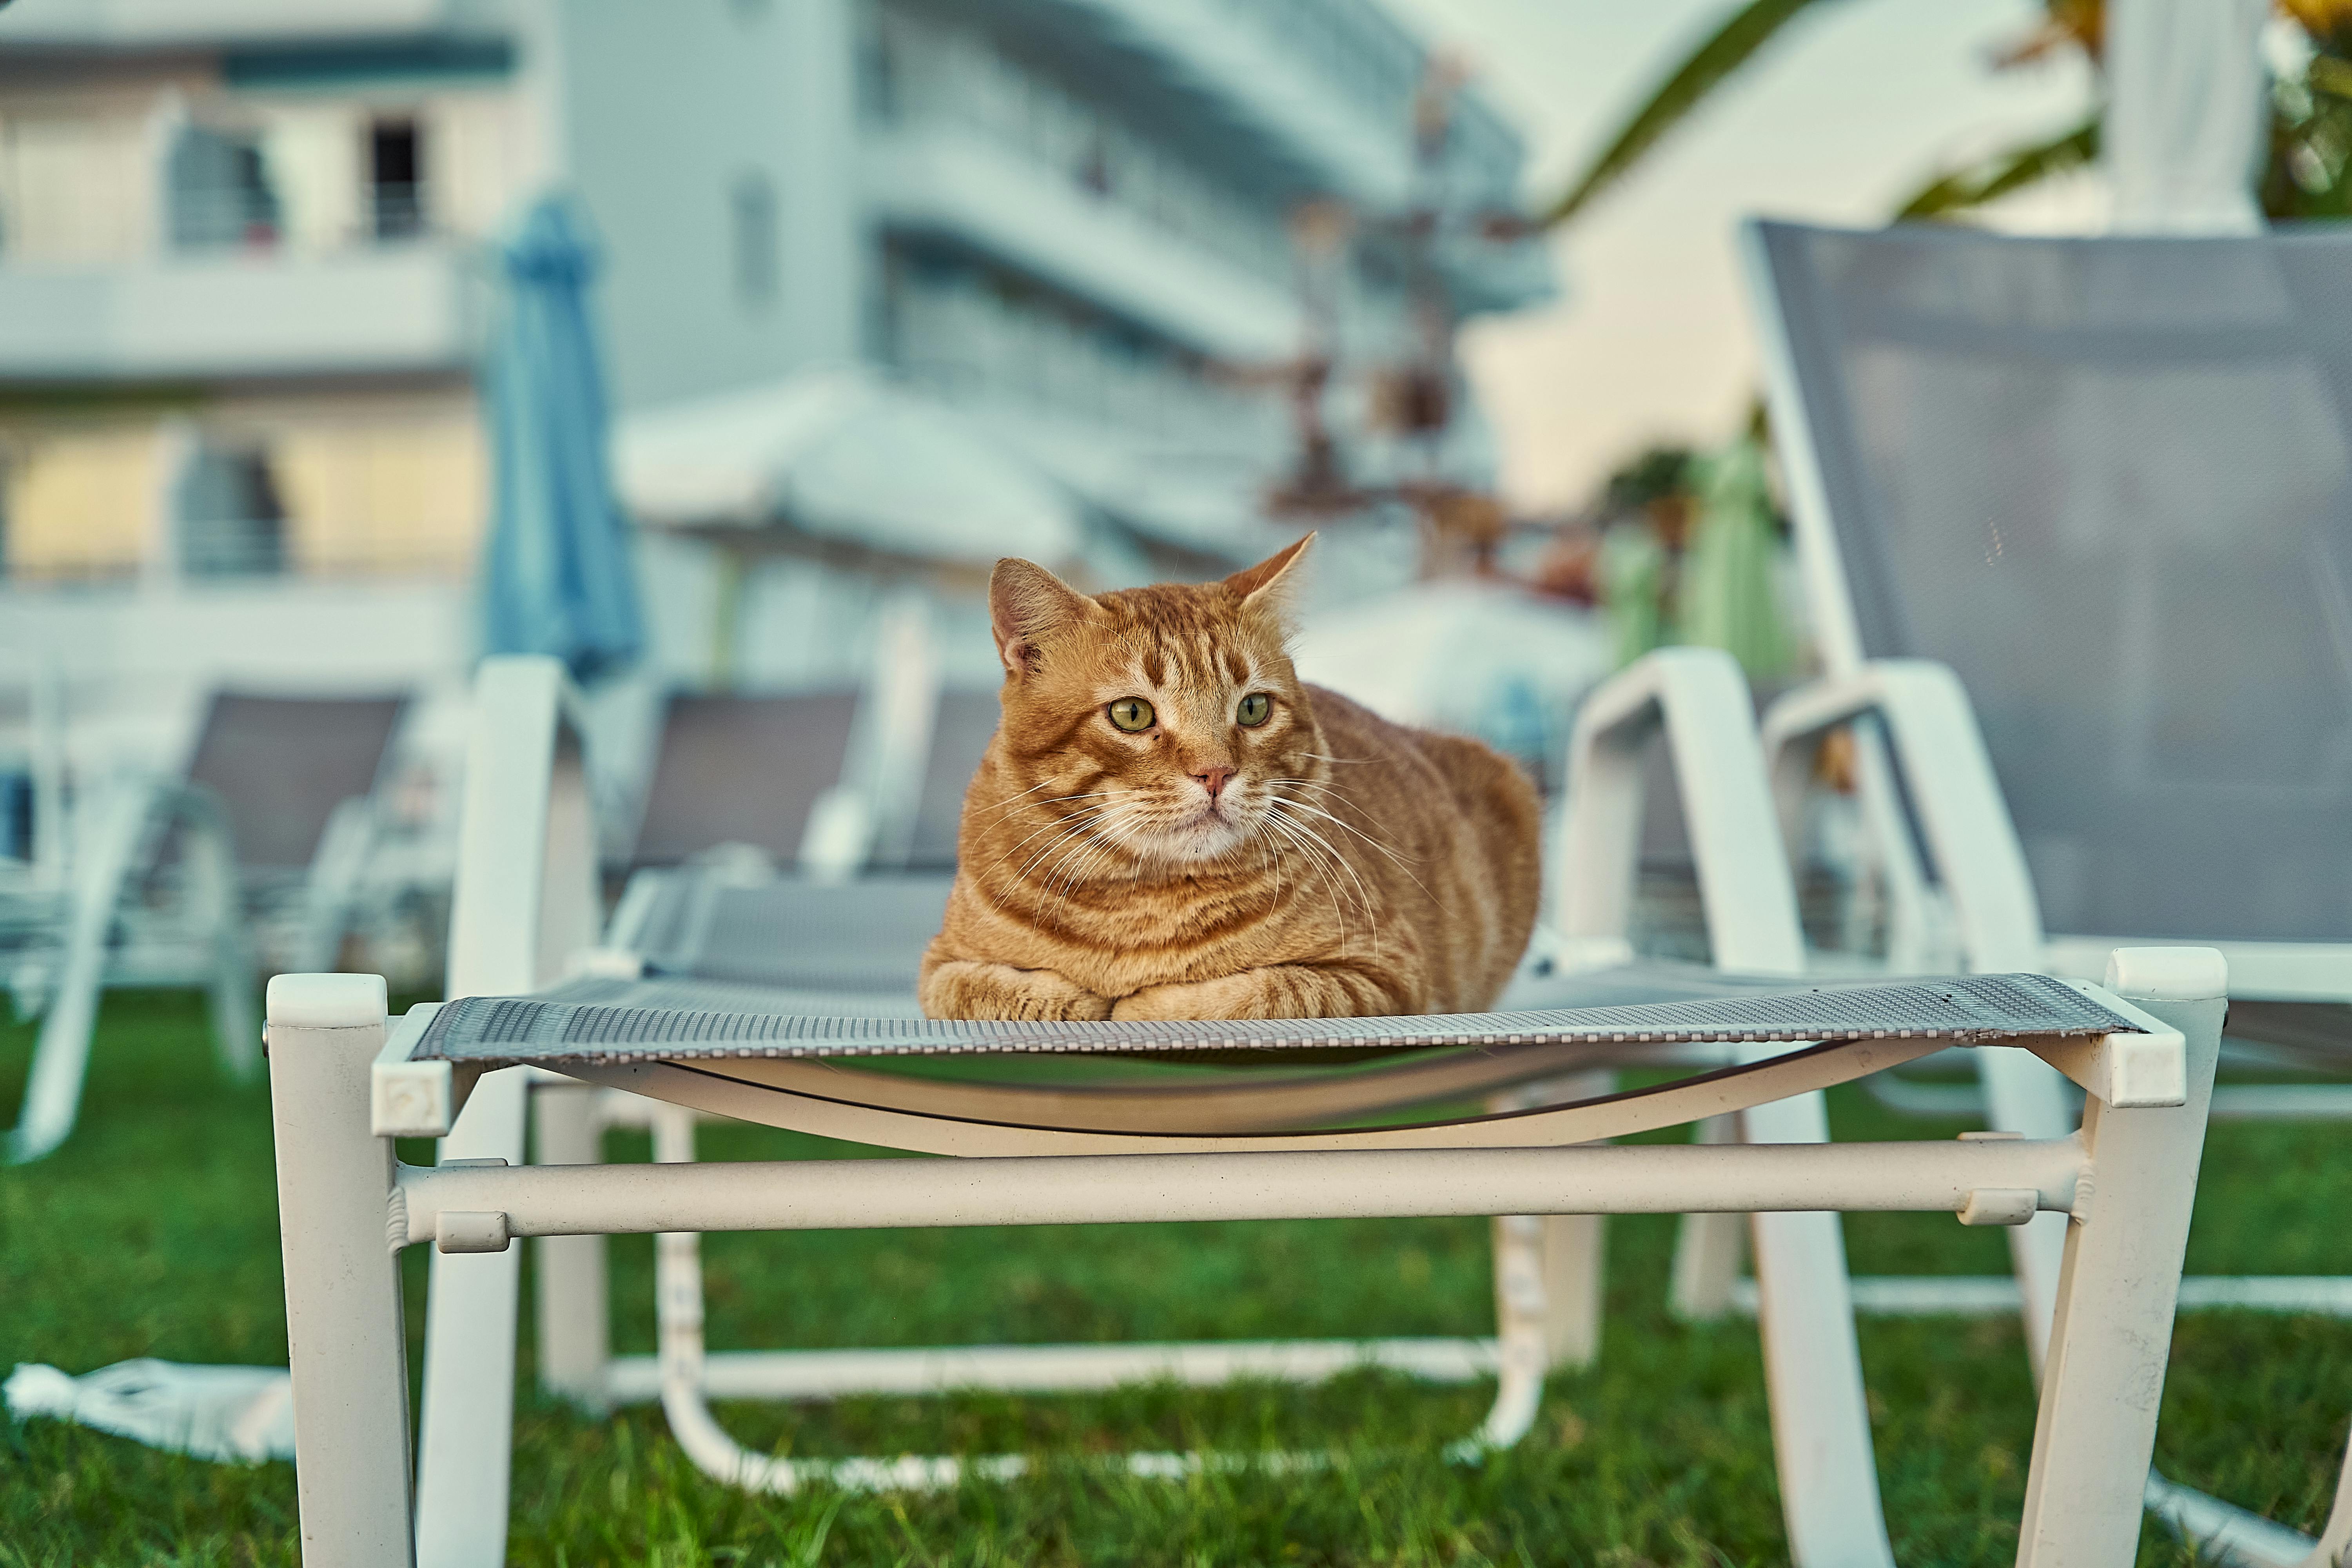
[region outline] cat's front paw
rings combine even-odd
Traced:
[[[1111,1016],[1111,1002],[1050,970],[1024,970],[1003,964],[964,961],[938,963],[924,977],[920,998],[926,1014],[933,1018],[1002,1021],[1097,1021]]]
[[[1285,1016],[1269,1009],[1269,998],[1249,972],[1200,983],[1162,984],[1148,987],[1118,999],[1110,1009],[1109,1017],[1119,1020],[1226,1020]]]

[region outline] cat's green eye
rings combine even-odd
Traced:
[[[1239,723],[1245,727],[1255,727],[1263,724],[1271,714],[1271,697],[1264,693],[1253,693],[1244,697],[1239,705],[1237,715]]]
[[[1139,699],[1129,698],[1117,700],[1110,704],[1108,710],[1109,719],[1118,729],[1129,733],[1140,732],[1150,728],[1155,721],[1155,712],[1151,704]]]

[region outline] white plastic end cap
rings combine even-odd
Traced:
[[[353,1027],[384,1024],[389,1010],[385,980],[380,975],[333,973],[283,973],[270,978],[267,987],[267,1017],[269,1025],[294,1027]]]
[[[2120,947],[2110,953],[2102,984],[2118,995],[2185,1000],[2217,999],[2227,995],[2227,963],[2222,952],[2211,947]]]

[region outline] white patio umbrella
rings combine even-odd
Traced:
[[[2102,131],[2102,154],[2113,192],[2112,230],[2126,234],[2246,233],[2263,225],[2252,190],[2256,155],[2264,129],[2265,71],[2258,49],[2269,0],[2107,0],[2105,54],[2107,101]]]
[[[711,531],[778,527],[899,557],[980,565],[1014,554],[1051,564],[1070,561],[1083,548],[1085,531],[1079,510],[1063,490],[1001,443],[956,413],[859,367],[811,370],[771,384],[645,410],[622,420],[615,439],[615,473],[624,501],[644,524]]]

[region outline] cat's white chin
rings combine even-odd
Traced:
[[[1166,859],[1181,863],[1195,864],[1223,858],[1240,847],[1246,836],[1241,825],[1228,816],[1203,813],[1180,824],[1162,830],[1158,836],[1160,851]]]

